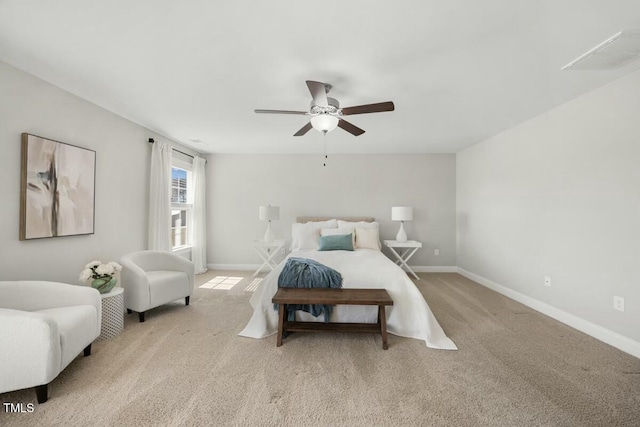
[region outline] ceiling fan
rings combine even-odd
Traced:
[[[332,87],[330,84],[314,81],[307,80],[306,83],[312,96],[309,111],[270,110],[256,109],[255,113],[306,115],[312,116],[310,121],[293,135],[296,136],[301,136],[305,134],[312,128],[313,128],[325,134],[338,127],[356,136],[362,135],[365,131],[342,118],[344,116],[360,114],[394,111],[394,105],[392,101],[342,108],[336,99],[326,96]]]

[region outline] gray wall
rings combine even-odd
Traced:
[[[77,283],[77,277],[86,263],[94,259],[105,261],[117,260],[125,253],[146,248],[149,162],[150,146],[146,142],[149,137],[161,139],[157,134],[4,63],[0,62],[0,177],[3,200],[0,209],[0,280],[35,279]],[[87,148],[96,151],[96,179],[95,234],[90,235],[19,241],[19,221],[21,137],[24,132]]]
[[[391,220],[391,206],[405,205],[414,207],[414,221],[404,224],[409,239],[420,240],[424,246],[412,259],[410,264],[420,266],[455,266],[455,155],[329,155],[327,166],[323,167],[323,158],[320,152],[316,155],[251,155],[217,154],[208,156],[208,258],[210,264],[227,265],[257,264],[260,260],[250,247],[251,240],[263,238],[267,223],[258,219],[258,206],[269,204],[280,207],[280,220],[271,223],[278,237],[287,239],[287,249],[291,236],[291,225],[297,216],[373,216],[381,223],[381,239],[394,239],[400,224]],[[440,256],[434,256],[434,248],[440,249]]]
[[[640,72],[636,72],[499,135],[457,154],[458,267],[635,340],[640,340],[640,198]],[[625,297],[625,313],[613,310],[613,295]],[[552,287],[543,286],[543,276],[551,276]]]

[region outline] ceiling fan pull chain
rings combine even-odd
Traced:
[[[324,167],[326,167],[326,159],[328,158],[327,153],[327,141],[326,137],[327,131],[323,132],[324,138],[324,156],[325,160],[323,164]]]

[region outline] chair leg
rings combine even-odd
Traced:
[[[127,309],[127,314],[130,314],[134,312],[130,309]]]
[[[186,296],[188,297],[185,297],[185,305],[188,306],[190,301],[190,296]]]
[[[84,350],[84,355],[85,357],[90,356],[91,352],[91,344],[89,344]]]
[[[145,321],[145,312],[139,312],[139,322],[141,323]]]
[[[37,402],[40,404],[45,403],[48,399],[48,384],[44,384],[46,385],[40,385],[35,387],[36,396],[37,398]]]

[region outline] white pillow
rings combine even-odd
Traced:
[[[356,248],[361,249],[371,249],[380,250],[381,248],[379,237],[379,230],[375,228],[366,228],[356,227],[355,231],[356,241]]]
[[[292,240],[290,250],[311,249],[318,249],[319,245],[320,228],[337,228],[337,221],[333,218],[332,220],[324,221],[301,223],[296,223],[292,224]]]
[[[366,229],[370,229],[379,230],[379,223],[374,221],[375,222],[358,221],[360,222],[352,222],[341,220],[337,220],[338,228],[353,230],[355,237],[354,249],[362,248],[358,242],[358,236],[356,232],[356,228]],[[377,247],[373,248],[379,250],[381,247],[381,245],[378,237]]]
[[[379,229],[379,223],[374,221],[375,222],[367,222],[363,221],[357,222],[351,222],[340,220],[337,221],[337,226],[340,228],[345,228],[354,229],[357,227],[365,229]]]
[[[312,227],[301,227],[298,233],[297,246],[293,250],[314,249],[318,249],[319,245],[320,229]]]
[[[320,235],[323,236],[338,235],[342,235],[351,234],[352,238],[352,243],[354,250],[356,247],[356,237],[354,229],[346,228],[322,228],[320,231]]]
[[[332,219],[324,221],[307,222],[306,224],[314,227],[319,229],[324,228],[338,228],[338,221],[335,219]]]

